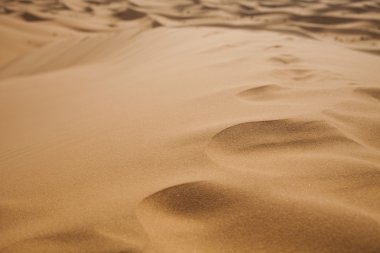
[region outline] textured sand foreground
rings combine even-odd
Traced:
[[[258,1],[178,0],[169,1],[137,0],[105,0],[11,1],[3,0],[0,7],[0,253],[74,253],[78,252],[129,253],[380,253],[380,1],[358,0]]]

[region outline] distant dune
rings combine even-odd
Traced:
[[[35,0],[3,0],[0,6],[0,253],[7,253],[262,253],[380,253],[380,2],[365,0],[223,0]]]

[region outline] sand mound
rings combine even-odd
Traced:
[[[184,0],[162,1],[140,0],[67,0],[31,1],[21,0],[0,2],[0,140],[0,253],[30,252],[153,253],[226,253],[237,252],[306,253],[380,253],[380,177],[379,30],[379,5],[376,1],[362,0],[321,1],[269,0],[252,1]]]
[[[164,252],[178,250],[182,252],[230,252],[234,250],[241,252],[250,252],[254,250],[260,252],[264,249],[268,252],[320,252],[329,247],[329,252],[355,252],[359,251],[372,252],[379,247],[378,238],[379,228],[372,220],[359,212],[346,207],[327,202],[321,202],[311,199],[296,198],[282,195],[276,195],[260,188],[252,189],[252,184],[243,191],[216,185],[211,182],[194,182],[171,187],[155,193],[144,200],[138,208],[138,216],[156,248]],[[256,187],[261,185],[256,183]]]
[[[284,119],[282,120],[265,121],[242,123],[225,129],[213,137],[209,147],[208,153],[212,159],[225,166],[239,169],[244,168],[248,171],[251,171],[274,176],[315,176],[326,177],[327,175],[356,173],[359,170],[352,164],[361,164],[353,161],[348,162],[353,152],[361,153],[365,152],[365,148],[355,141],[346,136],[339,130],[323,121],[308,121],[296,119]],[[364,170],[377,171],[374,166],[363,164],[360,165]],[[341,149],[342,145],[347,148]],[[276,157],[276,159],[271,159],[271,157]]]
[[[287,88],[279,86],[280,85],[263,85],[265,86],[261,86],[249,89],[239,93],[238,96],[248,100],[267,100],[277,96],[277,95],[282,93],[286,91],[288,89]]]
[[[297,152],[310,149],[314,153],[316,149],[321,148],[323,151],[332,152],[326,148],[334,149],[334,145],[348,145],[357,146],[355,142],[346,137],[338,131],[324,122],[297,120],[275,120],[273,121],[268,121],[244,123],[230,127],[217,134],[212,141],[210,147],[219,147],[223,149],[227,149],[231,152],[250,151],[259,151],[262,149],[269,148],[274,152],[278,149],[293,149]]]
[[[237,195],[227,190],[222,186],[215,185],[205,182],[197,182],[195,183],[188,183],[171,187],[160,191],[145,199],[141,204],[143,211],[141,212],[148,212],[144,209],[150,209],[151,215],[154,216],[158,213],[161,212],[169,216],[191,219],[209,219],[221,212],[223,214],[229,213],[225,209],[234,205],[234,202],[238,200]]]

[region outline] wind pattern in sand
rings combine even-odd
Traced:
[[[0,253],[306,253],[380,253],[380,0],[158,0],[1,0],[0,5]]]

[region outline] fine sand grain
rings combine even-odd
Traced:
[[[380,2],[376,0],[243,0],[229,1],[223,0],[87,0],[2,0],[0,7],[0,253],[7,253],[341,253],[380,253]]]

